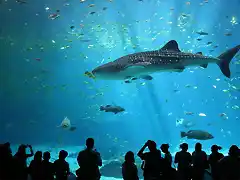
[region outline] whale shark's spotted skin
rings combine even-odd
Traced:
[[[92,72],[96,78],[103,79],[116,79],[125,80],[130,78],[134,78],[134,80],[138,78],[143,78],[151,81],[149,74],[156,72],[168,72],[166,71],[175,72],[182,72],[186,67],[191,66],[200,66],[206,68],[209,63],[214,63],[218,64],[221,70],[226,77],[230,77],[229,64],[231,60],[240,49],[240,45],[237,46],[227,51],[221,55],[217,58],[205,56],[200,52],[195,54],[182,52],[179,50],[177,42],[175,40],[171,40],[160,49],[159,50],[142,52],[131,54],[121,57],[116,60],[112,62],[107,63],[96,68]]]

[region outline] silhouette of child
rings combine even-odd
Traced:
[[[134,153],[132,151],[128,151],[125,156],[125,161],[122,165],[122,175],[124,180],[139,180],[137,166],[135,164]]]
[[[42,174],[42,153],[41,151],[37,151],[34,156],[34,158],[31,162],[29,166],[29,173],[31,177],[32,180],[41,180],[43,179]]]
[[[178,169],[177,176],[179,180],[190,180],[191,178],[191,165],[192,159],[191,155],[188,151],[188,144],[186,143],[182,143],[180,146],[180,147],[182,150],[176,153],[174,163],[177,163],[178,165]]]
[[[211,148],[212,153],[210,154],[209,159],[209,161],[208,159],[211,169],[212,179],[215,180],[220,180],[219,174],[218,171],[218,161],[220,161],[224,156],[223,154],[218,152],[218,150],[219,150],[223,149],[219,146],[215,145],[214,144]]]
[[[53,163],[49,161],[51,157],[50,152],[46,151],[48,152],[44,152],[43,156],[42,167],[43,174],[42,175],[44,180],[54,180],[54,170]]]
[[[69,163],[65,161],[67,160],[65,160],[68,155],[68,152],[64,150],[61,150],[59,153],[59,159],[57,159],[54,163],[54,171],[56,176],[56,180],[67,180],[70,173],[69,164]]]
[[[192,154],[193,174],[193,180],[203,180],[204,176],[205,169],[209,168],[208,159],[207,161],[207,156],[206,152],[202,151],[202,147],[201,143],[196,143],[195,147],[195,151]]]

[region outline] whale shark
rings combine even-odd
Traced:
[[[156,72],[183,72],[186,67],[193,66],[200,66],[206,69],[209,63],[214,63],[218,65],[222,73],[229,79],[231,74],[229,67],[230,62],[240,49],[240,44],[226,51],[217,57],[203,56],[202,52],[192,53],[183,52],[179,50],[179,45],[175,40],[171,40],[165,44],[162,48],[157,50],[151,51],[140,52],[123,56],[119,58],[114,61],[101,65],[95,68],[92,72],[96,79],[117,80],[125,80],[125,82],[131,82],[128,80],[135,80],[139,78],[150,80],[154,79],[149,75]]]

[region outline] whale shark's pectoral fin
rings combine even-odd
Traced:
[[[208,64],[204,64],[200,65],[201,67],[206,68],[207,68]]]
[[[161,51],[172,51],[181,52],[178,47],[178,43],[174,40],[172,40],[170,41],[163,46],[160,50]]]
[[[186,67],[178,67],[173,70],[176,72],[183,72],[185,68]]]
[[[152,80],[154,78],[152,76],[148,75],[143,75],[139,77],[145,80]]]

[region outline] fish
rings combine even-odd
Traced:
[[[125,109],[119,106],[113,105],[107,105],[105,106],[100,106],[100,111],[111,112],[115,114],[122,112],[126,111],[125,110]]]
[[[71,127],[71,123],[69,119],[67,118],[69,117],[65,117],[59,126],[56,127],[60,127],[64,129],[69,128]]]
[[[181,132],[181,138],[186,137],[189,139],[205,140],[213,139],[215,137],[209,133],[205,131],[199,130],[190,130],[187,132]]]
[[[28,2],[26,1],[20,0],[16,0],[17,3],[22,4],[26,4]]]
[[[69,117],[65,117],[59,126],[56,126],[61,128],[64,129],[71,131],[75,131],[76,129],[76,127],[71,125],[71,123],[69,119],[67,118]]]
[[[208,35],[208,33],[206,32],[200,31],[195,33],[198,33],[196,34],[203,35]]]
[[[232,36],[232,33],[228,32],[228,33],[223,34],[226,36]]]
[[[194,112],[190,112],[184,111],[185,115],[194,115]]]
[[[179,118],[181,119],[177,119],[176,122],[176,126],[182,126],[186,128],[190,128],[196,125],[196,123],[190,120],[185,120],[187,119]]]
[[[111,62],[109,62],[99,66],[92,70],[92,74],[98,79],[113,80],[126,80],[134,78],[140,78],[148,80],[153,80],[149,74],[157,72],[183,72],[186,67],[191,66],[200,66],[206,69],[209,63],[216,63],[220,68],[222,72],[226,77],[230,78],[230,71],[229,66],[230,62],[240,49],[240,45],[226,51],[216,58],[203,55],[201,51],[195,54],[182,52],[179,50],[178,43],[174,40],[172,40],[167,43],[159,50],[151,51],[140,52],[123,56]]]

